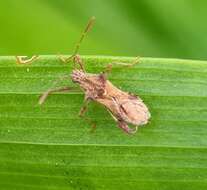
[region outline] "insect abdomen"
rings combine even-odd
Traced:
[[[124,99],[126,100],[121,101],[121,117],[128,123],[130,123],[134,125],[143,125],[147,123],[150,117],[150,112],[149,112],[147,107],[146,106],[140,99],[136,99],[130,100]]]

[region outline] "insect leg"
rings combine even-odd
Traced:
[[[16,58],[17,63],[20,64],[29,64],[36,60],[39,56],[37,55],[32,56],[31,58],[27,59],[26,60],[27,56],[15,56]]]
[[[133,129],[128,127],[127,123],[123,121],[118,119],[119,118],[115,118],[117,117],[115,116],[108,110],[112,117],[117,123],[118,127],[122,129],[123,130],[125,130],[123,131],[129,134],[135,134],[137,132],[138,128],[137,126]]]
[[[134,59],[131,63],[117,62],[113,62],[107,65],[104,72],[107,73],[111,72],[113,64],[114,65],[119,65],[125,67],[130,67],[134,66],[134,65],[139,63],[139,61],[140,57],[136,57],[135,60]]]
[[[39,103],[40,105],[43,104],[49,95],[56,92],[65,92],[73,90],[75,88],[69,87],[60,87],[62,88],[50,89],[48,90],[41,95],[39,99]]]
[[[84,101],[84,103],[79,113],[79,116],[86,120],[92,127],[91,132],[93,132],[96,128],[96,123],[91,120],[90,118],[86,117],[83,118],[85,112],[87,111],[88,105],[90,101],[91,100],[86,98]]]
[[[84,116],[84,114],[87,110],[88,105],[90,101],[89,99],[85,99],[82,107],[81,108],[80,113],[79,111],[79,116],[82,117]]]
[[[118,127],[124,130],[124,132],[128,133],[129,134],[135,134],[137,131],[138,127],[137,126],[133,129],[128,127],[127,123],[123,121],[118,121]]]

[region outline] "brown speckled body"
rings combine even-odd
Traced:
[[[85,36],[92,26],[96,18],[92,17],[89,21],[78,42],[76,46],[73,54],[68,58],[64,58],[64,56],[60,56],[60,60],[65,63],[72,61],[74,62],[74,66],[79,66],[79,69],[74,69],[71,75],[72,81],[79,84],[82,89],[84,90],[85,96],[84,106],[82,107],[80,112],[80,116],[83,116],[83,114],[86,110],[88,101],[92,100],[97,102],[105,106],[117,123],[119,127],[127,133],[132,134],[136,132],[138,126],[146,124],[150,118],[150,114],[147,107],[140,98],[132,94],[123,91],[114,86],[106,77],[106,74],[91,74],[86,72],[84,68],[84,63],[81,58],[78,54],[79,47]],[[72,90],[74,88],[66,86],[67,87],[63,87],[55,89],[50,89],[43,93],[39,100],[39,104],[43,103],[49,95],[55,92],[63,92]],[[131,64],[125,63],[112,63],[124,66],[132,66],[138,63],[140,59],[135,59]],[[30,61],[31,60],[23,60],[17,56],[17,61],[23,63]],[[110,71],[112,67],[112,64],[109,64],[105,72]],[[133,129],[128,127],[128,123],[137,126]],[[33,60],[35,57],[33,55]]]
[[[122,91],[113,85],[110,81],[106,79],[106,74],[94,74],[86,73],[81,70],[73,70],[71,77],[73,82],[78,83],[85,93],[85,100],[92,100],[97,102],[105,106],[109,111],[113,117],[118,123],[118,126],[128,133],[135,133],[138,126],[146,124],[150,118],[150,114],[146,106],[140,98],[134,95],[127,92]],[[131,124],[136,126],[136,129],[129,128],[127,124]]]

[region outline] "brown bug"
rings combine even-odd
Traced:
[[[119,127],[129,134],[134,134],[137,130],[138,126],[146,124],[150,118],[150,114],[147,107],[139,97],[133,94],[123,91],[119,89],[115,86],[108,80],[107,81],[107,76],[106,72],[98,74],[87,73],[84,68],[83,62],[78,54],[79,47],[85,36],[93,24],[95,19],[93,16],[89,21],[83,33],[82,34],[80,39],[75,48],[73,55],[66,59],[62,56],[59,58],[64,62],[68,62],[72,60],[75,65],[79,65],[79,69],[75,68],[71,74],[71,78],[74,83],[78,83],[81,88],[85,93],[84,104],[80,111],[80,116],[83,116],[87,109],[87,106],[90,101],[94,101],[99,103],[105,106],[117,123],[118,127]],[[50,94],[54,92],[62,92],[67,91],[73,89],[70,87],[63,87],[56,89],[50,89],[41,96],[39,100],[39,104],[42,104],[48,96]],[[133,63],[129,64],[125,63],[113,63],[115,64],[119,64],[127,66],[131,66],[137,63],[139,61],[136,59]],[[133,128],[128,127],[128,123],[137,126]],[[111,63],[107,68],[106,71],[111,69],[112,65]]]

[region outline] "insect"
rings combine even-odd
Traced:
[[[78,55],[78,51],[81,43],[95,21],[93,16],[89,21],[76,46],[74,52],[71,57],[65,58],[61,55],[60,58],[63,62],[73,61],[76,68],[75,67],[70,76],[72,81],[78,84],[85,94],[84,103],[80,111],[80,116],[83,116],[87,109],[88,104],[92,101],[96,102],[103,105],[109,112],[116,122],[118,127],[128,134],[133,134],[137,132],[138,126],[143,125],[147,123],[150,117],[150,113],[147,107],[139,97],[135,95],[121,90],[112,84],[107,78],[107,74],[111,69],[113,64],[109,64],[105,72],[98,74],[87,73],[84,67],[84,63],[80,56]],[[39,100],[39,104],[43,103],[49,95],[55,92],[62,92],[69,91],[73,88],[67,86],[55,89],[50,89],[44,93],[42,95]],[[138,62],[138,58],[132,63],[113,63],[116,64],[120,64],[124,66],[132,66]],[[131,124],[135,126],[134,128],[129,127],[128,124]]]

